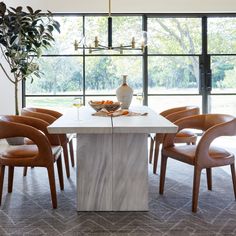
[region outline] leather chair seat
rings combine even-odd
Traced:
[[[178,145],[180,146],[176,146],[169,148],[167,148],[163,150],[163,154],[166,156],[170,156],[174,159],[179,160],[186,163],[193,165],[194,165],[196,149],[198,147],[194,145],[190,145],[186,146],[187,145],[182,146]],[[232,154],[224,149],[219,147],[211,146],[209,149],[209,154],[217,166],[220,165],[222,165],[221,160],[225,163],[226,159],[228,164],[229,164],[234,162],[234,158]]]
[[[21,145],[17,146],[12,146],[8,148],[1,153],[0,152],[0,156],[2,156],[2,158],[33,158],[38,155],[38,149],[36,145]],[[59,146],[52,146],[52,153],[55,161],[60,155],[61,151],[61,147]]]

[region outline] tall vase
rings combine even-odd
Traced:
[[[124,109],[128,109],[131,103],[133,95],[133,90],[132,88],[128,86],[127,81],[127,75],[123,75],[123,84],[119,87],[117,88],[116,93],[117,99],[120,103],[121,101],[121,108]]]

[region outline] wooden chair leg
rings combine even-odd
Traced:
[[[150,138],[150,146],[149,159],[149,163],[151,164],[152,163],[153,153],[154,141],[154,137],[153,139],[151,135]]]
[[[13,184],[14,170],[14,166],[9,166],[8,171],[8,193],[11,193],[12,192]]]
[[[27,175],[27,171],[28,167],[26,167],[28,166],[24,167],[23,174],[23,176],[26,176]],[[31,166],[32,170],[34,167],[35,166]]]
[[[74,155],[73,143],[73,139],[71,139],[71,141],[69,143],[69,148],[70,152],[71,164],[73,168],[75,166]]]
[[[206,168],[206,169],[207,182],[208,190],[212,190],[212,169],[210,168]]]
[[[155,144],[154,158],[153,165],[153,173],[156,174],[157,170],[157,166],[159,153],[160,141],[159,143],[156,139]]]
[[[64,183],[63,176],[62,165],[61,156],[60,156],[57,161],[58,176],[59,177],[60,189],[63,190],[64,190]]]
[[[161,164],[160,179],[159,190],[159,194],[161,194],[161,196],[164,192],[164,188],[165,180],[166,172],[167,160],[169,158],[163,155],[162,156],[161,160]]]
[[[194,174],[193,185],[192,202],[192,212],[197,212],[198,200],[199,193],[200,181],[201,173],[201,169],[200,169],[195,166],[194,169]]]
[[[233,185],[235,198],[236,200],[236,181],[235,168],[235,164],[231,164],[230,166],[231,168],[231,172]]]
[[[27,166],[25,166],[23,172],[23,176],[26,176],[27,174]]]
[[[1,206],[2,199],[3,185],[4,180],[5,166],[1,166],[0,169],[0,204]]]
[[[68,156],[68,151],[67,144],[64,144],[63,147],[64,163],[65,161],[66,174],[69,179],[70,177],[70,170]]]
[[[51,194],[52,205],[54,209],[57,208],[57,198],[56,191],[55,180],[54,167],[52,163],[51,165],[50,165],[47,167],[49,182]]]

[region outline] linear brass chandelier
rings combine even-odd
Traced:
[[[142,41],[140,46],[136,48],[136,44],[135,37],[132,37],[130,43],[131,41],[130,45],[126,45],[120,44],[120,46],[118,46],[114,47],[112,44],[112,25],[111,6],[111,0],[109,0],[109,4],[108,23],[108,45],[104,45],[100,44],[98,37],[96,35],[95,37],[93,45],[89,44],[91,45],[87,46],[85,40],[85,35],[83,35],[83,38],[78,41],[79,40],[75,40],[74,43],[74,48],[76,52],[79,49],[88,49],[90,54],[91,53],[96,51],[105,50],[113,50],[121,52],[119,53],[122,54],[123,54],[124,51],[131,50],[138,50],[142,52],[142,54],[145,50],[146,45],[147,47],[147,32],[145,31],[142,32]]]

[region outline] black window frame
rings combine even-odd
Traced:
[[[236,17],[236,13],[144,13],[114,13],[113,16],[140,16],[142,19],[142,28],[144,31],[148,31],[147,23],[149,18],[201,18],[202,24],[202,50],[201,54],[154,54],[156,53],[148,54],[148,48],[145,48],[144,53],[136,54],[86,54],[84,49],[82,54],[78,54],[42,55],[44,57],[83,57],[83,101],[85,105],[86,96],[114,96],[110,94],[85,94],[85,82],[86,78],[85,69],[85,61],[86,57],[95,56],[108,56],[128,57],[126,56],[142,57],[143,66],[142,70],[143,82],[143,87],[144,99],[143,104],[148,106],[148,96],[197,96],[202,95],[202,109],[203,113],[208,113],[208,95],[236,95],[236,92],[228,94],[220,93],[211,93],[211,78],[209,75],[209,58],[212,56],[236,56],[236,54],[208,54],[207,22],[208,18],[213,17],[218,17],[216,18],[225,17]],[[201,69],[200,72],[200,81],[199,92],[195,94],[152,94],[148,94],[148,58],[156,56],[190,56],[188,55],[199,56],[199,61]],[[31,97],[76,97],[76,95],[27,95],[26,92],[25,83],[23,80],[22,85],[22,106],[25,107],[26,105],[26,98]],[[55,13],[52,15],[57,16],[65,17],[70,16],[79,16],[83,17],[83,32],[85,32],[85,16],[107,16],[107,14],[97,13]]]

